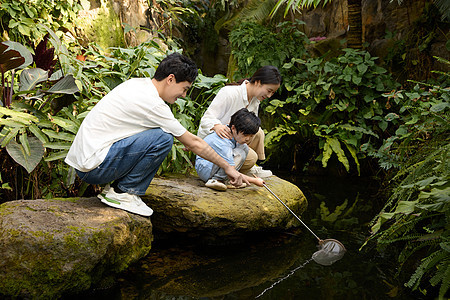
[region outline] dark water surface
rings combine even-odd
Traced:
[[[417,295],[413,295],[403,287],[403,281],[394,278],[395,272],[393,258],[383,256],[374,251],[358,251],[368,234],[368,224],[384,202],[377,196],[378,182],[369,178],[302,177],[279,173],[278,176],[296,184],[304,193],[308,200],[308,210],[300,217],[321,239],[333,238],[342,242],[348,250],[343,259],[330,266],[322,266],[311,260],[311,256],[317,249],[317,239],[299,223],[299,228],[286,232],[278,232],[250,234],[242,244],[231,246],[208,246],[181,239],[166,241],[156,240],[152,246],[151,253],[122,274],[110,288],[94,290],[74,297],[80,299],[400,299],[420,299]]]

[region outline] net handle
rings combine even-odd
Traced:
[[[279,198],[276,194],[272,192],[270,188],[264,183],[263,182],[263,186],[279,201],[294,217],[304,226],[316,237],[319,242],[319,243],[323,243],[323,240],[318,237],[300,218]],[[252,175],[256,178],[258,177],[254,174]]]

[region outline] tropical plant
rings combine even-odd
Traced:
[[[362,49],[362,18],[361,14],[362,6],[362,0],[347,0],[348,16],[348,24],[349,26],[347,47],[355,49]],[[271,13],[271,15],[274,15],[280,7],[284,5],[286,6],[284,13],[285,17],[290,10],[300,10],[300,9],[313,7],[316,8],[320,3],[324,6],[332,0],[306,0],[296,1],[282,0],[278,0]]]
[[[88,186],[76,180],[75,170],[64,163],[64,159],[82,121],[92,107],[105,95],[117,85],[132,77],[152,77],[160,61],[165,57],[166,53],[153,41],[131,48],[112,48],[108,55],[94,43],[84,50],[87,59],[82,61],[75,58],[60,41],[56,33],[47,27],[49,33],[48,40],[54,48],[47,48],[47,37],[36,47],[35,64],[41,59],[47,62],[46,68],[57,67],[50,78],[47,71],[39,68],[27,68],[20,73],[20,86],[16,81],[11,106],[0,110],[1,138],[1,145],[18,164],[24,167],[29,174],[22,173],[20,168],[3,175],[4,187],[14,178],[18,178],[24,198],[49,197],[82,194]],[[189,93],[186,99],[180,99],[172,106],[174,113],[186,128],[194,132],[204,111],[212,97],[227,80],[224,76],[218,75],[212,78],[207,77],[200,74]],[[159,172],[173,171],[184,172],[191,170],[194,157],[192,153],[184,151],[182,144],[176,143]],[[50,54],[54,54],[59,63],[54,64],[54,57]],[[38,174],[46,174],[44,181]],[[171,51],[181,51],[175,48]]]
[[[303,58],[306,54],[306,46],[309,42],[305,34],[297,29],[297,25],[305,24],[299,20],[295,22],[283,22],[272,28],[268,27],[252,22],[243,23],[235,27],[229,36],[232,47],[231,56],[236,61],[236,65],[229,66],[228,78],[235,80],[251,76],[259,67],[266,65],[273,65],[279,68],[289,61],[293,57]]]
[[[407,270],[410,263],[417,262],[415,271],[404,285],[414,290],[418,289],[424,293],[428,292],[424,282],[427,278],[431,286],[439,287],[439,299],[444,299],[450,285],[450,233],[449,229],[450,203],[450,162],[449,129],[450,91],[448,74],[443,73],[448,79],[439,85],[419,83],[412,91],[394,91],[385,96],[394,101],[400,101],[403,107],[391,122],[399,122],[395,134],[385,142],[378,152],[382,166],[386,168],[398,167],[400,171],[390,180],[393,191],[384,208],[372,222],[370,242],[375,241],[379,251],[383,251],[391,245],[396,245],[402,249],[398,257],[398,261],[401,267],[399,271]],[[450,65],[450,62],[441,60]]]
[[[24,0],[3,0],[0,5],[0,16],[2,32],[3,36],[27,46],[32,46],[34,42],[42,39],[46,32],[44,25],[54,31],[64,28],[71,30],[76,20],[78,12],[84,7],[88,8],[90,4],[88,0],[60,0],[46,1]]]
[[[387,102],[381,94],[394,88],[396,84],[383,68],[376,65],[376,57],[372,57],[368,52],[354,49],[344,49],[343,55],[326,60],[321,58],[311,58],[306,60],[294,58],[282,67],[285,73],[283,85],[289,93],[286,100],[272,99],[264,110],[274,116],[277,121],[276,125],[267,135],[266,145],[269,149],[304,149],[304,145],[313,144],[314,151],[313,155],[326,167],[332,154],[336,154],[338,159],[349,172],[351,160],[360,174],[360,158],[364,157],[361,146],[366,143],[377,145],[381,144],[382,136],[387,133],[388,123],[384,118]],[[290,157],[295,158],[296,151],[291,151]],[[315,149],[319,149],[321,153],[317,153]]]
[[[0,43],[0,61],[1,83],[1,92],[0,98],[1,104],[8,107],[11,103],[12,99],[15,75],[15,70],[20,69],[26,67],[32,63],[32,57],[30,52],[21,44],[9,41],[5,41]],[[5,72],[12,71],[9,77],[11,81],[9,82]]]

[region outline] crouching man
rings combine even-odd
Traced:
[[[173,104],[180,97],[184,97],[199,73],[193,61],[178,53],[173,53],[161,61],[153,78],[134,78],[126,81],[116,87],[97,103],[83,121],[65,160],[65,162],[74,168],[81,179],[90,184],[110,184],[98,197],[106,205],[149,217],[154,211],[145,204],[139,196],[144,195],[158,169],[171,149],[174,137],[196,154],[221,167],[230,179],[231,184],[238,186],[249,182],[238,171],[221,157],[202,139],[187,131],[173,115],[167,103]]]

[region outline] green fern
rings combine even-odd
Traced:
[[[422,262],[411,277],[409,281],[404,285],[406,286],[415,289],[419,286],[422,277],[431,269],[436,267],[439,263],[445,259],[449,259],[450,255],[448,251],[442,250],[438,250],[422,260]]]

